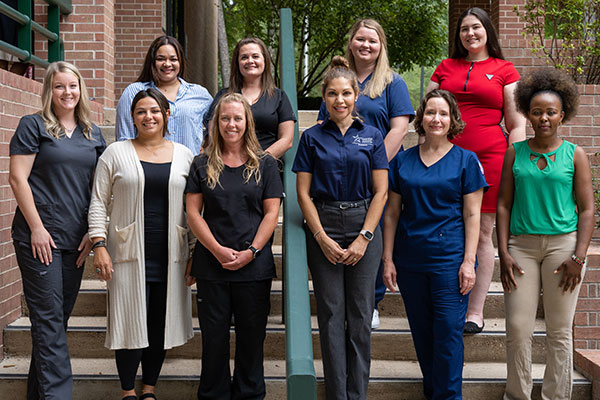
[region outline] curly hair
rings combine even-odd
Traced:
[[[532,99],[537,95],[546,92],[552,93],[558,96],[561,101],[562,109],[564,113],[563,123],[567,121],[576,115],[579,104],[579,92],[576,83],[567,75],[563,72],[554,68],[543,68],[534,70],[524,75],[518,83],[514,93],[515,100],[518,111],[527,117]]]
[[[419,136],[425,136],[425,131],[423,125],[423,116],[428,101],[433,98],[441,98],[445,100],[449,106],[450,116],[450,125],[447,136],[448,140],[450,140],[454,138],[463,131],[465,124],[461,117],[457,102],[453,94],[445,90],[436,89],[427,93],[423,98],[414,120],[414,126],[416,131]]]

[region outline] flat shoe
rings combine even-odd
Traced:
[[[485,324],[484,322],[481,327],[476,324],[476,323],[471,321],[467,321],[464,326],[463,333],[466,334],[476,334],[481,333],[484,328]]]
[[[120,400],[137,400],[137,397],[132,395],[124,397]]]
[[[142,394],[139,398],[139,400],[148,399],[157,399],[154,393],[144,393],[146,394]]]

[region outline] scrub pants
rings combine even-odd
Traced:
[[[326,395],[327,400],[347,400],[366,399],[369,380],[370,360],[371,321],[374,307],[374,294],[376,276],[382,253],[382,237],[379,226],[374,233],[374,238],[369,244],[362,259],[354,267],[341,264],[333,265],[328,261],[311,233],[307,230],[307,248],[308,262],[312,277],[317,305],[317,314],[324,371]],[[360,207],[341,209],[332,202],[322,203],[314,201],[325,233],[343,248],[347,248],[357,237],[363,225],[368,208],[368,202],[362,201]]]
[[[573,291],[564,293],[558,286],[563,273],[555,274],[555,270],[574,253],[577,237],[577,232],[559,235],[527,235],[511,236],[508,245],[509,252],[526,274],[514,273],[518,288],[509,293],[504,292],[506,314],[507,334],[507,384],[504,396],[504,400],[530,400],[532,388],[531,363],[531,342],[534,329],[540,292],[543,291],[543,301],[546,329],[546,367],[543,380],[542,400],[566,400],[571,398],[573,363],[572,334],[572,325],[581,283]],[[585,271],[584,267],[581,273],[583,278]]]
[[[397,281],[404,303],[418,359],[423,376],[424,394],[428,400],[455,400],[462,399],[462,375],[464,356],[463,330],[468,302],[468,295],[460,295],[458,269],[441,267],[432,271],[417,271],[397,268]]]
[[[31,324],[32,353],[27,386],[27,399],[63,400],[72,398],[73,379],[67,342],[67,323],[75,303],[81,283],[84,266],[77,268],[76,261],[80,253],[76,250],[68,250],[52,249],[52,262],[47,266],[33,257],[30,242],[14,241],[16,257],[22,276],[23,290],[28,307]]]
[[[264,342],[266,335],[267,320],[270,310],[270,295],[272,279],[257,281],[237,282],[197,280],[197,291],[198,316],[202,333],[202,369],[197,396],[199,400],[256,400],[265,399],[266,387],[264,380]],[[230,327],[232,313],[235,317],[236,342],[233,380],[231,379],[230,364]]]

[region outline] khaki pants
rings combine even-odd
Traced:
[[[527,235],[511,236],[509,240],[509,253],[526,273],[522,275],[514,273],[518,288],[509,293],[504,293],[506,316],[507,342],[507,382],[504,400],[530,400],[532,387],[531,366],[531,346],[540,292],[543,291],[543,300],[546,328],[546,366],[542,389],[542,400],[562,400],[571,398],[572,374],[573,369],[572,326],[580,285],[572,292],[563,293],[562,288],[558,287],[562,273],[554,274],[555,270],[574,253],[576,243],[577,231],[568,234],[558,235]],[[585,266],[582,272],[582,279],[585,272]]]

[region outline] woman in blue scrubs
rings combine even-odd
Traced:
[[[403,298],[417,355],[423,375],[424,393],[427,399],[440,400],[461,399],[462,373],[464,350],[462,335],[469,294],[475,283],[476,252],[480,220],[480,210],[483,193],[488,186],[484,178],[482,168],[475,154],[452,144],[449,140],[461,132],[464,127],[454,96],[447,91],[435,90],[425,96],[415,118],[415,128],[418,134],[425,137],[424,143],[398,154],[390,164],[388,202],[384,222],[383,278],[387,287],[394,292],[398,286]]]
[[[382,135],[377,129],[363,123],[354,115],[354,107],[359,91],[356,75],[348,67],[347,61],[342,57],[335,57],[323,81],[322,92],[330,117],[304,132],[301,138],[292,171],[297,172],[297,186],[298,200],[307,224],[307,246],[308,264],[312,275],[316,299],[327,399],[366,399],[370,366],[370,337],[376,275],[381,258],[382,235],[378,226],[387,196],[387,172],[388,164]]]

